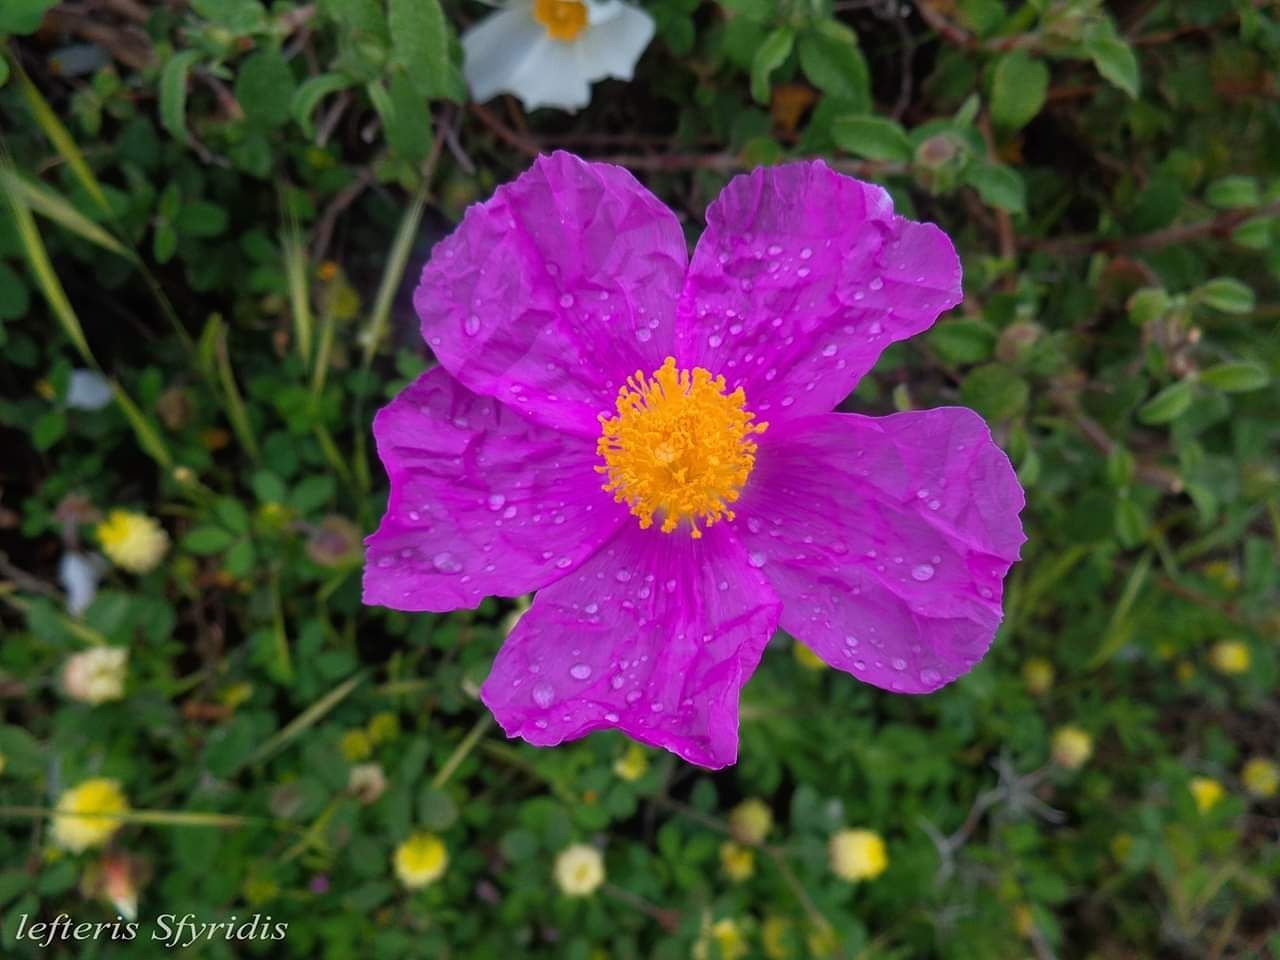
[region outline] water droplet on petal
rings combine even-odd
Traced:
[[[473,314],[468,316],[464,322],[464,332],[469,336],[474,336],[478,333],[480,326],[480,318]]]
[[[879,276],[871,280],[868,285],[870,290],[877,291],[883,287],[883,281]]]
[[[609,713],[604,714],[604,718],[607,722],[612,723],[616,723],[620,720],[618,714],[611,712],[607,712]]]
[[[615,575],[615,579],[620,582],[628,582],[631,578],[631,573],[625,569],[619,569]]]
[[[572,307],[575,301],[572,294],[566,292],[560,296],[559,301],[560,306],[564,308]]]
[[[438,571],[447,574],[461,572],[462,566],[452,554],[446,551],[435,554],[432,560],[433,564]]]
[[[499,493],[495,493],[488,497],[488,506],[491,511],[497,511],[502,509],[506,501],[505,496]]]
[[[921,671],[919,676],[921,683],[930,686],[936,686],[941,680],[941,676],[938,671],[931,668],[926,668]]]
[[[571,677],[577,680],[586,680],[592,675],[592,670],[590,666],[584,663],[577,663],[572,666],[569,672]]]
[[[826,357],[831,357],[837,352],[838,348],[836,344],[830,343],[825,346],[822,351],[822,355]]]
[[[541,681],[532,688],[532,696],[535,703],[540,707],[545,709],[550,706],[554,698],[554,690],[552,686],[545,681]]]
[[[905,670],[906,666],[907,666],[906,661],[900,658],[896,658],[892,660],[892,665],[895,670]]]
[[[764,553],[758,551],[754,551],[749,554],[749,562],[752,567],[756,568],[760,568],[764,566],[766,562],[766,557]]]
[[[926,563],[922,563],[913,567],[911,573],[914,580],[921,582],[925,582],[931,579],[934,575],[935,571],[933,565]]]

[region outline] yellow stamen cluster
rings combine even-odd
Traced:
[[[542,25],[551,38],[561,41],[572,41],[588,26],[588,13],[586,4],[578,0],[535,0],[532,12],[535,21]]]
[[[727,506],[735,502],[755,463],[756,445],[751,436],[764,432],[768,424],[754,422],[755,414],[745,409],[745,394],[741,387],[728,394],[723,376],[713,377],[705,368],[679,369],[670,356],[650,378],[638,371],[618,393],[616,418],[601,415],[602,435],[596,448],[606,464],[595,469],[609,478],[603,489],[614,494],[616,502],[627,502],[644,530],[653,525],[655,513],[661,516],[661,532],[670,533],[688,519],[694,539],[701,537],[699,520],[706,526],[736,516]]]

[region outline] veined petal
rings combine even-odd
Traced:
[[[754,670],[779,618],[779,601],[766,580],[750,564],[727,524],[709,528],[702,539],[640,530],[627,523],[606,546],[571,575],[540,592],[499,653],[480,694],[508,735],[547,747],[606,727],[616,727],[637,740],[667,749],[693,763],[716,769],[736,760],[739,691]]]
[[[965,408],[942,408],[878,418],[830,413],[791,421],[762,435],[757,466],[738,506],[736,527],[745,547],[785,603],[781,626],[815,651],[827,663],[878,687],[906,693],[930,692],[965,673],[985,655],[1001,619],[1002,580],[1025,539],[1018,516],[1025,498],[1010,464],[979,416]]]
[[[646,12],[629,4],[616,3],[617,10],[606,19],[593,23],[572,46],[581,74],[590,81],[611,77],[627,81],[632,79],[635,65],[652,39],[655,31],[654,19]]]
[[[475,606],[487,595],[514,596],[534,590],[567,574],[600,547],[628,515],[601,490],[592,443],[531,423],[493,399],[472,394],[440,367],[423,374],[376,415],[373,427],[379,455],[392,482],[388,506],[378,530],[365,540],[364,602],[400,609],[442,611]]]
[[[936,227],[895,216],[889,195],[881,188],[837,173],[820,160],[762,168],[733,179],[707,211],[708,225],[695,250],[678,309],[678,357],[687,364],[699,364],[725,376],[731,387],[743,384],[753,408],[767,421],[829,411],[848,395],[889,344],[919,334],[962,298],[960,264],[948,237]]]
[[[612,407],[618,389],[635,370],[654,371],[673,350],[675,301],[686,265],[685,241],[674,215],[620,166],[586,162],[565,152],[539,158],[527,172],[497,190],[489,201],[472,206],[455,232],[435,247],[413,298],[424,337],[445,367],[471,390],[497,399],[542,424],[593,438],[600,434],[597,414]]]
[[[514,91],[513,80],[539,52],[541,40],[546,38],[546,30],[532,18],[530,2],[517,0],[505,8],[485,18],[464,32],[461,38],[464,54],[464,74],[474,99],[481,103],[502,92]]]

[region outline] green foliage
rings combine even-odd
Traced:
[[[1247,759],[1276,759],[1280,554],[1280,306],[1280,118],[1273,100],[1280,27],[1269,5],[1188,0],[1151,4],[745,0],[649,0],[658,31],[631,84],[606,80],[582,113],[520,112],[514,100],[466,106],[457,31],[489,8],[434,0],[206,1],[64,5],[37,31],[50,0],[0,0],[0,444],[0,953],[5,957],[170,955],[153,944],[37,947],[15,941],[16,917],[114,919],[99,880],[104,853],[58,850],[46,814],[64,789],[96,776],[118,779],[136,812],[110,848],[137,867],[144,932],[165,912],[212,921],[267,913],[290,924],[284,943],[193,947],[208,958],[729,957],[729,920],[756,958],[1279,956],[1277,797],[1248,792]],[[962,403],[984,415],[1027,490],[1027,545],[1006,586],[1004,623],[989,655],[965,678],[929,697],[897,697],[811,665],[792,637],[778,635],[744,693],[739,765],[713,775],[606,733],[546,751],[502,739],[475,696],[514,612],[507,600],[448,615],[394,613],[360,603],[361,536],[377,524],[387,492],[369,433],[374,411],[429,364],[407,296],[431,247],[465,211],[543,152],[562,147],[602,160],[623,158],[698,238],[708,200],[739,170],[808,155],[888,188],[900,213],[939,224],[955,241],[965,272],[965,302],[924,335],[892,347],[841,409],[873,414]],[[97,523],[115,508],[152,515],[169,535],[163,561],[141,575],[105,563],[97,595],[81,613],[69,611],[58,568],[65,555],[103,553]],[[105,645],[129,651],[123,696],[93,706],[68,695],[61,674],[70,656]],[[886,840],[888,869],[856,884],[832,873],[827,843],[841,827],[872,829]],[[418,829],[440,835],[450,862],[438,881],[412,892],[395,876],[393,850]],[[767,803],[774,826],[737,880],[727,872],[730,811],[748,795]],[[552,879],[556,855],[583,841],[603,850],[608,884],[587,898],[567,898]],[[74,369],[104,373],[112,402],[93,411],[66,404]],[[1075,770],[1050,758],[1061,727],[1087,734],[1093,753]],[[1225,794],[1207,806],[1197,778],[1213,778]]]

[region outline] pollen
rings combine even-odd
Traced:
[[[616,502],[626,502],[643,530],[655,525],[655,515],[663,533],[671,533],[687,521],[694,539],[702,537],[701,527],[735,518],[731,507],[754,467],[757,445],[752,437],[765,431],[767,424],[755,422],[755,414],[746,409],[746,397],[741,387],[727,393],[725,379],[697,366],[691,370],[677,368],[675,359],[670,357],[648,378],[640,370],[620,389],[616,402],[617,416],[600,415],[602,434],[596,447],[605,464],[595,469],[608,478],[602,489],[613,494]]]
[[[580,0],[535,0],[532,13],[535,21],[542,25],[551,38],[561,41],[572,41],[588,26],[588,14],[586,5]]]

